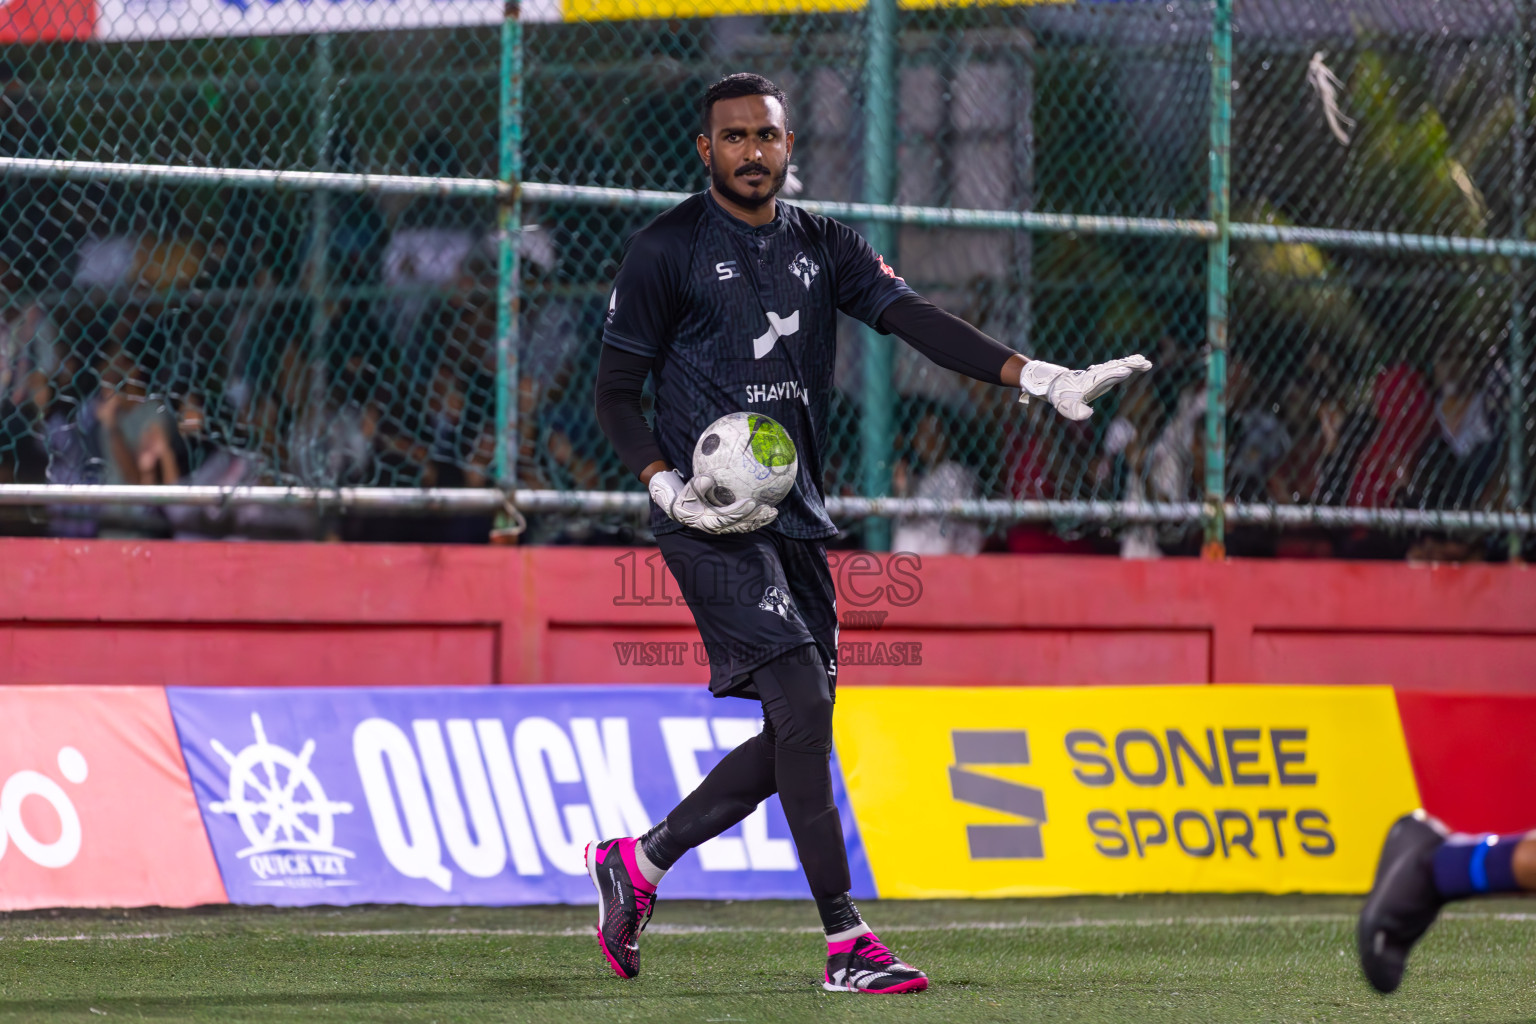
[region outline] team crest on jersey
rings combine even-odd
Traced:
[[[772,585],[766,589],[758,607],[762,610],[774,613],[787,620],[790,609],[790,599],[783,589]]]
[[[813,280],[820,272],[820,267],[803,252],[799,252],[789,266],[790,272],[800,280],[808,290]]]

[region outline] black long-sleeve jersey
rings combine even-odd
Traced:
[[[666,462],[688,470],[696,440],[719,417],[738,411],[763,412],[783,424],[797,447],[799,469],[796,487],[781,503],[774,527],[789,537],[817,539],[837,533],[823,504],[821,450],[825,437],[835,362],[836,314],[839,310],[879,330],[880,314],[894,301],[913,292],[851,227],[778,201],[774,221],[755,228],[729,214],[705,191],[666,212],[633,236],[614,285],[603,342],[636,355],[652,357],[656,396],[654,433]],[[652,527],[659,534],[682,527],[652,505]]]

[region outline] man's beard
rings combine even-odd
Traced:
[[[787,161],[778,173],[772,175],[768,191],[760,196],[739,192],[734,187],[735,172],[722,173],[711,159],[710,170],[713,186],[740,206],[749,209],[760,208],[773,199],[785,185],[788,173]],[[755,167],[767,172],[767,167],[760,165],[745,165],[746,169]]]

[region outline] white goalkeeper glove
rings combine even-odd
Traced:
[[[730,534],[751,532],[773,522],[778,514],[776,508],[745,497],[727,506],[715,506],[704,497],[713,486],[713,480],[707,476],[697,476],[686,483],[678,471],[674,469],[652,474],[648,487],[651,498],[669,518],[686,526],[713,534]]]
[[[1043,397],[1064,417],[1076,421],[1087,420],[1094,413],[1088,404],[1134,374],[1151,370],[1152,363],[1139,354],[1089,366],[1086,370],[1075,370],[1033,359],[1026,362],[1021,375],[1021,403],[1028,404],[1030,396]]]

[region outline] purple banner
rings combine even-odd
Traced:
[[[506,905],[591,902],[596,898],[583,866],[582,851],[591,839],[638,834],[668,812],[723,755],[761,729],[761,706],[748,700],[712,698],[702,687],[626,686],[167,689],[168,697],[195,793],[231,903],[288,905],[378,903]],[[663,898],[737,899],[809,897],[777,796],[738,826],[681,859],[662,885]],[[875,896],[873,880],[834,756],[834,786],[842,817],[856,898]]]

